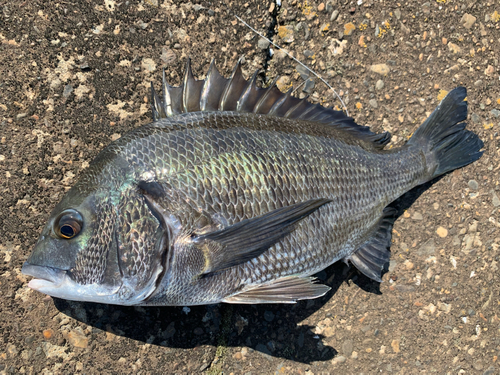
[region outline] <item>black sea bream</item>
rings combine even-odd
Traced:
[[[189,63],[181,87],[170,87],[164,80],[161,100],[153,90],[153,122],[134,130],[107,146],[81,175],[79,180],[54,209],[32,253],[23,267],[23,273],[35,277],[28,285],[38,291],[63,299],[125,305],[195,305],[221,302],[238,303],[287,303],[323,296],[330,288],[317,282],[310,276],[339,260],[350,262],[361,272],[374,280],[381,281],[381,271],[390,258],[389,246],[396,211],[386,206],[407,191],[440,175],[473,162],[481,157],[483,142],[472,132],[465,130],[467,113],[466,88],[460,87],[450,92],[403,147],[383,149],[390,139],[389,133],[375,134],[340,111],[325,108],[280,92],[274,85],[266,89],[256,87],[256,73],[249,82],[243,78],[240,63],[236,66],[230,79],[222,78],[213,63],[205,80],[194,80]]]

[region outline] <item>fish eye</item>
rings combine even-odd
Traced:
[[[54,230],[58,237],[65,239],[70,239],[74,237],[79,234],[82,228],[83,224],[83,220],[80,213],[75,210],[66,210],[61,213],[54,223]]]

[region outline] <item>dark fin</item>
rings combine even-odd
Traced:
[[[294,224],[312,213],[325,204],[331,201],[327,199],[316,199],[277,209],[258,217],[244,220],[221,230],[202,235],[193,239],[194,243],[203,251],[207,265],[203,273],[207,275],[245,262],[260,255],[275,243],[293,231]]]
[[[483,148],[484,144],[475,133],[465,130],[466,125],[463,121],[467,119],[467,102],[463,100],[467,97],[466,87],[458,87],[451,91],[440,103],[434,111],[429,117],[415,132],[408,142],[408,145],[416,145],[424,150],[429,171],[428,181],[447,172],[467,165],[479,159],[483,153],[480,149]]]
[[[155,198],[160,198],[165,196],[166,194],[164,189],[162,185],[156,181],[139,181],[138,184],[139,189],[141,189],[145,194]]]
[[[308,102],[305,98],[301,99],[292,97],[291,90],[283,94],[275,85],[277,79],[267,88],[257,88],[257,70],[249,81],[245,80],[242,71],[240,59],[234,68],[230,80],[221,76],[212,60],[207,77],[203,80],[194,80],[189,58],[181,87],[173,87],[168,84],[163,73],[163,94],[161,100],[152,88],[152,109],[154,121],[182,113],[201,111],[234,111],[259,114],[318,122],[338,128],[362,140],[372,143],[375,148],[381,149],[390,141],[390,133],[374,134],[368,127],[357,125],[354,120],[341,112]]]
[[[316,279],[312,277],[307,277],[287,276],[271,282],[261,285],[249,290],[245,291],[224,299],[223,302],[230,303],[247,304],[270,303],[295,303],[299,300],[318,298],[326,294],[331,288],[323,284],[318,284],[314,283]]]
[[[387,206],[383,211],[383,215],[378,223],[374,232],[367,242],[361,245],[356,252],[352,254],[346,259],[356,266],[356,268],[366,276],[378,282],[382,282],[381,277],[381,273],[385,266],[390,260],[390,249],[392,234],[392,229],[396,218],[397,210]]]

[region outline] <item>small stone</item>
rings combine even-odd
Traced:
[[[386,75],[390,72],[390,70],[387,64],[375,64],[370,67],[371,71],[372,71],[379,74]]]
[[[379,80],[377,81],[375,86],[376,90],[382,90],[384,87],[384,82],[381,80]]]
[[[451,310],[451,304],[444,303],[440,301],[438,301],[437,304],[438,309],[446,313],[449,313]]]
[[[483,81],[479,79],[480,80],[478,80],[474,82],[474,86],[481,86],[483,83]]]
[[[491,366],[487,369],[484,371],[482,375],[491,375],[495,374],[495,368],[493,365]]]
[[[492,203],[494,207],[496,207],[500,206],[500,200],[495,191],[493,190],[491,190],[492,198]]]
[[[309,71],[307,68],[300,64],[297,64],[295,68],[296,68],[297,72],[299,73],[301,77],[304,81],[308,79],[309,77],[310,72]]]
[[[396,8],[394,12],[395,15],[398,20],[400,20],[401,16],[401,12],[399,8]]]
[[[342,344],[342,353],[347,357],[351,356],[351,355],[353,351],[353,341],[349,339]]]
[[[52,329],[48,329],[43,331],[43,335],[45,339],[49,339],[53,336],[54,332]]]
[[[489,66],[485,69],[484,74],[488,76],[493,76],[495,73],[495,68],[491,65],[487,65]]]
[[[341,355],[336,357],[332,360],[332,364],[336,364],[343,363],[346,361],[346,357]]]
[[[260,38],[258,41],[258,48],[264,50],[268,48],[270,43],[265,39],[264,38]]]
[[[374,99],[370,99],[369,102],[370,106],[374,108],[378,108],[378,104],[376,100]]]
[[[431,13],[430,12],[430,2],[425,2],[427,3],[422,4],[422,9],[425,14]]]
[[[67,98],[71,94],[73,90],[73,86],[68,84],[68,85],[65,86],[63,92],[63,97]]]
[[[468,186],[473,190],[478,190],[479,186],[477,181],[473,180],[469,180],[468,182]]]
[[[448,49],[455,54],[461,52],[461,48],[457,45],[451,42],[449,42],[448,45]]]
[[[294,37],[293,26],[289,25],[285,25],[287,26],[279,26],[278,29],[278,35],[281,40],[285,43],[291,43],[294,41]]]
[[[290,88],[290,77],[288,76],[282,76],[277,80],[276,85],[280,91],[285,92]]]
[[[66,337],[69,343],[74,346],[76,347],[83,348],[87,348],[88,344],[88,339],[80,328],[67,333]]]
[[[147,72],[154,72],[156,69],[156,64],[153,59],[149,58],[144,58],[142,61],[142,68]]]
[[[237,360],[241,360],[243,357],[241,353],[242,352],[235,352],[237,353],[233,354],[233,358]]]
[[[414,263],[410,262],[412,261],[406,260],[404,263],[405,266],[407,270],[410,270],[414,268]]]
[[[439,237],[443,238],[447,237],[448,233],[448,230],[445,228],[441,226],[437,228],[436,233],[437,233]]]
[[[344,25],[344,35],[348,36],[352,34],[355,29],[356,31],[356,29],[355,25],[351,22],[350,22]]]
[[[422,214],[418,212],[414,212],[413,216],[412,217],[413,220],[423,220],[423,218]]]
[[[476,17],[475,17],[470,14],[466,14],[468,13],[464,14],[461,20],[462,25],[466,28],[469,29],[472,27],[476,20]]]
[[[394,340],[391,342],[391,346],[393,350],[395,353],[399,353],[400,352],[400,348],[399,344],[400,344],[399,340]]]
[[[430,239],[420,246],[416,253],[422,256],[431,255],[435,253],[436,246],[433,238],[430,238]]]
[[[310,79],[307,79],[302,90],[304,92],[311,94],[315,86],[315,82],[313,79],[309,78]]]
[[[320,3],[318,7],[318,11],[321,12],[325,10],[325,5],[324,3]]]
[[[494,109],[493,108],[490,112],[493,116],[497,118],[500,117],[500,110]]]
[[[472,113],[471,115],[471,119],[475,124],[476,122],[476,124],[481,122],[481,118],[476,113]]]
[[[334,10],[331,15],[330,20],[331,21],[335,21],[337,18],[339,14],[339,11],[338,10]]]

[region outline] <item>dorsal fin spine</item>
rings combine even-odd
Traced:
[[[272,82],[270,85],[265,91],[261,97],[256,104],[254,108],[254,113],[259,113],[259,111],[262,107],[262,104],[266,102],[267,98],[269,97],[272,92],[273,89],[276,85],[277,80],[278,82],[279,76],[277,76]]]
[[[321,123],[340,129],[371,144],[377,149],[381,149],[390,141],[390,134],[375,134],[366,127],[357,125],[352,118],[348,117],[341,111],[336,111],[330,108],[325,108],[318,104],[313,104],[303,99],[292,96],[292,89],[283,94],[276,86],[277,77],[268,88],[259,88],[256,83],[258,71],[255,72],[250,80],[244,79],[242,71],[242,58],[240,58],[235,66],[229,79],[224,78],[218,71],[214,60],[212,60],[206,78],[202,80],[196,80],[193,75],[191,67],[191,59],[187,60],[185,73],[182,84],[176,87],[168,85],[163,71],[162,101],[158,96],[153,88],[151,92],[152,100],[152,112],[153,120],[157,121],[164,117],[169,117],[187,112],[208,111],[235,111],[296,119]]]

